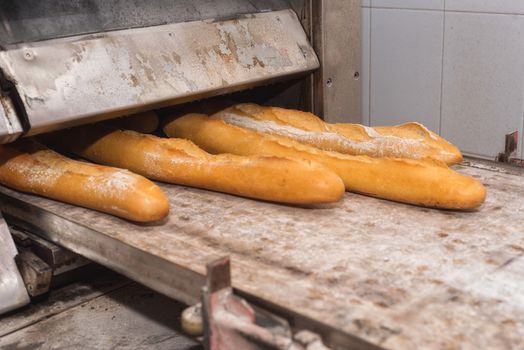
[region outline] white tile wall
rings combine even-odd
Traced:
[[[424,124],[429,128],[438,132],[440,115],[440,96],[442,65],[443,11],[434,11],[379,9],[371,8],[371,65],[370,82],[371,86],[370,101],[370,121],[372,125],[389,125],[402,123],[415,120]]]
[[[500,13],[520,14],[524,14],[524,0],[446,0],[445,6],[446,10],[455,11],[481,12]]]
[[[493,158],[504,149],[504,135],[517,130],[522,134],[524,109],[524,16],[481,14],[451,12],[446,14],[442,103],[442,136],[457,144],[465,153],[484,157]]]
[[[396,124],[411,120],[419,121],[456,143],[465,153],[486,158],[493,158],[504,149],[504,135],[516,130],[520,132],[521,138],[518,157],[524,158],[524,0],[362,0],[362,10],[362,87],[363,121],[373,124]]]
[[[444,10],[444,0],[372,0],[372,7],[394,8],[409,9],[425,9]]]
[[[362,56],[361,71],[362,95],[362,119],[364,124],[369,125],[369,92],[370,82],[369,78],[370,68],[370,35],[371,9],[362,7],[361,11],[362,15]]]

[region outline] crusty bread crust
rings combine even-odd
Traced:
[[[159,220],[166,216],[169,210],[169,203],[166,196],[158,186],[149,180],[126,170],[97,165],[69,159],[51,150],[31,139],[22,139],[10,144],[0,146],[0,183],[14,189],[97,210],[137,222],[149,222]]]
[[[429,158],[445,162],[449,165],[462,162],[462,154],[456,147],[438,135],[430,131],[419,123],[409,123],[397,126],[369,127],[357,124],[344,123],[336,124],[327,123],[311,113],[296,110],[273,107],[265,107],[250,103],[244,103],[227,108],[213,115],[212,118],[222,119],[231,124],[279,136],[283,136],[327,151],[333,151],[353,155],[366,155],[374,157],[387,157],[416,159]]]
[[[168,122],[163,129],[168,136],[189,139],[210,153],[233,153],[241,155],[271,155],[283,157],[304,159],[321,163],[336,172],[343,180],[347,190],[396,201],[432,207],[455,209],[471,209],[477,207],[484,201],[486,192],[482,184],[472,177],[462,175],[449,169],[444,163],[439,161],[390,158],[374,158],[366,156],[356,156],[326,151],[279,136],[270,135],[228,124],[224,120],[199,114],[190,114]]]
[[[296,204],[318,204],[338,201],[344,195],[344,183],[333,171],[317,163],[309,161],[293,160],[272,156],[260,156],[244,157],[233,155],[210,155],[188,140],[163,138],[129,131],[118,130],[101,125],[89,125],[65,131],[56,138],[62,148],[98,163],[125,168],[155,180],[201,188],[264,200]]]

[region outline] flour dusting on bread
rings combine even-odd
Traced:
[[[386,157],[420,159],[427,158],[443,161],[449,165],[458,163],[462,160],[462,156],[457,148],[431,131],[421,124],[412,122],[396,126],[387,126],[369,127],[361,124],[343,123],[332,124],[324,121],[312,113],[297,110],[263,106],[250,103],[241,103],[228,108],[213,115],[211,118],[229,120],[230,124],[269,134],[278,135],[319,148],[326,151],[334,151],[354,155],[365,155],[373,157]],[[254,125],[245,120],[235,120],[233,116],[250,119],[255,123],[267,123],[271,125]]]
[[[86,184],[90,191],[95,191],[104,196],[111,197],[117,197],[128,191],[133,191],[137,184],[138,176],[126,170],[120,170],[112,172],[102,173],[99,175],[93,175],[89,176]]]
[[[64,202],[93,209],[134,221],[145,222],[152,222],[163,218],[169,213],[169,202],[161,189],[152,182],[141,176],[122,169],[92,164],[68,158],[46,147],[31,139],[20,139],[8,145],[0,145],[0,183],[16,190],[28,192]],[[76,146],[85,134],[81,133],[74,136]]]
[[[303,143],[319,147],[328,144],[332,144],[337,145],[331,149],[321,148],[331,151],[340,151],[357,155],[366,155],[382,157],[389,156],[401,158],[409,155],[409,158],[423,158],[426,152],[415,152],[414,149],[428,149],[430,146],[415,139],[405,139],[394,136],[384,135],[380,134],[372,128],[364,127],[364,129],[370,138],[369,140],[357,141],[351,140],[335,132],[313,132],[267,120],[259,120],[227,112],[223,112],[214,116],[229,124],[259,132],[291,138]]]
[[[31,162],[22,162],[10,160],[11,161],[7,161],[6,167],[9,171],[26,178],[27,184],[31,191],[37,188],[45,188],[53,186],[59,179],[63,175],[64,171],[58,168],[52,168],[44,164],[37,162],[29,163]]]

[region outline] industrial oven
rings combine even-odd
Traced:
[[[206,345],[214,349],[236,346],[283,348],[361,348],[472,345],[522,344],[524,321],[518,313],[518,301],[506,294],[501,285],[509,285],[523,292],[517,276],[522,276],[522,239],[517,227],[523,228],[523,171],[470,160],[459,169],[484,181],[491,191],[482,211],[470,213],[437,211],[353,195],[340,205],[309,209],[260,202],[179,186],[161,185],[171,201],[172,213],[161,225],[143,226],[85,209],[17,192],[0,186],[1,211],[19,241],[32,237],[40,248],[50,241],[121,273],[161,293],[191,305],[202,301]],[[361,123],[360,96],[360,0],[314,0],[46,1],[0,1],[0,143],[8,143],[23,137],[153,109],[168,113],[180,104],[228,95],[224,98],[312,111],[329,121]],[[28,303],[28,294],[13,259],[17,254],[6,221],[0,221],[0,293],[3,311]],[[259,323],[224,322],[215,316],[225,309],[237,309],[239,319],[254,317]],[[57,258],[71,268],[85,264],[86,259],[67,253]]]

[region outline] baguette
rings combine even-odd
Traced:
[[[353,155],[366,155],[374,157],[386,157],[420,159],[426,157],[444,162],[450,165],[462,162],[462,155],[456,147],[438,135],[430,131],[419,123],[409,123],[397,126],[369,127],[357,124],[342,123],[338,124],[331,124],[325,122],[313,114],[301,111],[274,107],[265,107],[250,103],[236,105],[215,114],[211,117],[222,119],[230,124],[275,135],[283,136],[328,151],[333,151]]]
[[[169,210],[169,203],[165,195],[157,185],[143,177],[124,170],[77,161],[67,158],[51,150],[31,139],[21,139],[13,143],[0,146],[0,182],[4,185],[20,191],[36,194],[68,203],[93,209],[138,222],[149,222],[159,220],[166,216]]]
[[[156,131],[159,125],[159,119],[155,111],[147,111],[144,112],[106,121],[105,123],[116,128],[126,129],[133,130],[137,132],[146,133],[152,133]]]
[[[90,125],[69,130],[56,138],[60,146],[67,150],[98,163],[125,168],[155,180],[201,188],[264,200],[296,204],[318,204],[338,201],[344,195],[344,186],[341,180],[335,173],[323,166],[313,162],[287,159],[275,157],[244,157],[232,155],[210,155],[189,141],[180,139],[170,139],[137,133],[132,131],[123,131],[98,125]]]
[[[214,153],[232,152],[241,155],[273,155],[281,157],[294,157],[318,162],[330,168],[342,178],[347,190],[396,201],[432,207],[452,209],[471,209],[479,206],[485,200],[485,190],[482,184],[473,178],[454,172],[443,163],[438,161],[389,158],[374,158],[366,156],[354,156],[322,150],[311,146],[302,144],[284,137],[265,134],[228,124],[222,119],[215,119],[199,114],[191,114],[167,122],[163,129],[168,136],[185,138],[191,140],[209,152]]]

